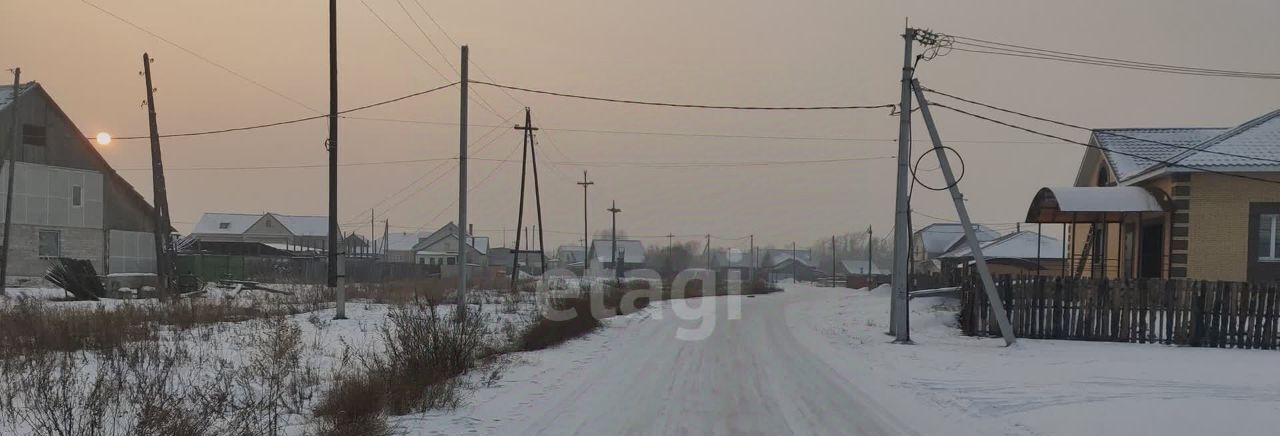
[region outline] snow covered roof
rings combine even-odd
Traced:
[[[290,232],[296,236],[327,236],[329,228],[329,221],[327,216],[306,216],[284,215],[269,213],[282,223]]]
[[[1280,109],[1258,117],[1232,128],[1154,128],[1132,129],[1102,129],[1094,131],[1093,141],[1105,149],[1104,155],[1120,183],[1163,172],[1188,172],[1203,168],[1235,172],[1266,171],[1280,171],[1280,129]]]
[[[481,236],[472,236],[468,237],[470,245],[474,248],[481,254],[487,254],[489,247],[489,237]]]
[[[1169,160],[1186,149],[1180,147],[1193,147],[1227,130],[1223,128],[1132,128],[1128,129],[1100,129],[1094,131],[1094,142],[1105,149],[1104,153],[1118,181],[1124,181],[1156,165],[1157,161]],[[1142,156],[1147,159],[1136,157],[1130,155]],[[1170,144],[1178,146],[1174,147],[1162,144]]]
[[[964,228],[958,223],[935,223],[927,226],[915,232],[921,243],[925,252],[929,254],[931,258],[955,248],[964,238],[965,234]],[[975,224],[973,229],[977,238],[981,242],[993,240],[1001,236],[997,232],[983,225]]]
[[[5,108],[14,101],[14,88],[12,84],[0,85],[0,110]],[[35,89],[36,82],[28,82],[19,86],[23,95],[28,94],[30,90]]]
[[[842,267],[846,273],[853,274],[867,274],[868,261],[864,259],[851,259],[840,261]],[[873,262],[871,264],[871,274],[876,275],[887,275],[892,273],[891,269],[885,268]]]
[[[728,248],[730,249],[713,250],[712,255],[712,262],[715,267],[736,268],[747,268],[752,266],[751,251],[734,248]]]
[[[571,264],[581,263],[586,258],[586,248],[582,246],[561,246],[557,248],[556,257]]]
[[[411,251],[416,244],[422,239],[430,235],[428,232],[397,232],[388,234],[387,239],[388,249],[394,251]]]
[[[809,266],[813,266],[811,260],[811,252],[807,249],[800,250],[782,249],[766,249],[764,255],[760,258],[760,262],[775,265],[779,264],[794,257],[798,259],[800,263]]]
[[[1033,199],[1026,221],[1041,223],[1102,222],[1120,222],[1132,213],[1155,212],[1164,212],[1169,208],[1145,188],[1134,186],[1110,186],[1108,187],[1047,187],[1040,190]]]
[[[264,215],[258,214],[216,213],[204,213],[193,229],[192,234],[243,234]]]
[[[981,244],[983,254],[986,258],[997,259],[1034,259],[1038,257],[1046,259],[1061,259],[1063,255],[1063,245],[1061,240],[1042,234],[1038,235],[1033,231],[1021,231],[1002,236],[997,239],[985,242]],[[960,259],[973,257],[967,243],[938,257],[948,259]]]
[[[620,240],[618,242],[619,248],[622,252],[624,257],[623,262],[636,264],[645,262],[645,255],[643,245],[639,240]],[[591,251],[596,261],[603,263],[609,263],[613,262],[612,255],[612,241],[608,239],[598,239],[592,241]]]

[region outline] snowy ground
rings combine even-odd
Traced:
[[[603,331],[550,350],[515,355],[516,362],[496,385],[477,390],[459,410],[396,418],[393,422],[409,434],[850,434],[1094,435],[1273,434],[1280,419],[1280,352],[1197,349],[1147,345],[1023,340],[1017,348],[1004,348],[1000,340],[962,337],[953,326],[954,312],[941,298],[923,298],[912,301],[914,346],[892,345],[886,335],[888,294],[884,287],[872,292],[795,285],[783,293],[742,299],[742,319],[725,321],[723,307],[715,331],[703,341],[677,340],[677,328],[692,328],[699,322],[680,319],[668,301],[642,312],[609,320]],[[723,302],[723,297],[701,300]]]

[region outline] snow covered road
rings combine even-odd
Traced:
[[[677,328],[694,329],[699,322],[676,317],[669,302],[649,311],[620,319],[604,332],[536,355],[541,358],[556,359],[562,367],[547,362],[514,369],[508,380],[513,385],[478,393],[464,417],[455,418],[441,433],[467,430],[495,434],[601,435],[606,434],[688,434],[711,435],[765,434],[772,435],[803,434],[892,435],[912,434],[857,388],[857,381],[846,379],[793,337],[785,319],[788,300],[805,299],[805,294],[783,293],[741,299],[741,319],[728,320],[725,298],[687,300],[690,306],[714,301],[718,306],[716,327],[705,340],[677,340]],[[535,367],[542,368],[538,373],[521,374]]]

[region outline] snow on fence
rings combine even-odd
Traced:
[[[1154,343],[1222,348],[1273,349],[1280,348],[1277,330],[1280,313],[1280,286],[1276,283],[1265,283],[1148,279],[1085,279],[1002,276],[995,282],[1016,335],[1029,338]],[[960,324],[964,333],[970,335],[998,335],[999,331],[990,304],[977,278],[968,278],[961,283],[961,303]]]

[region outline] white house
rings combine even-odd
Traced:
[[[260,214],[218,213],[204,213],[190,234],[190,238],[196,241],[225,242],[255,242],[290,251],[327,251],[328,239],[328,218],[324,216],[310,216],[286,215],[268,212]]]

